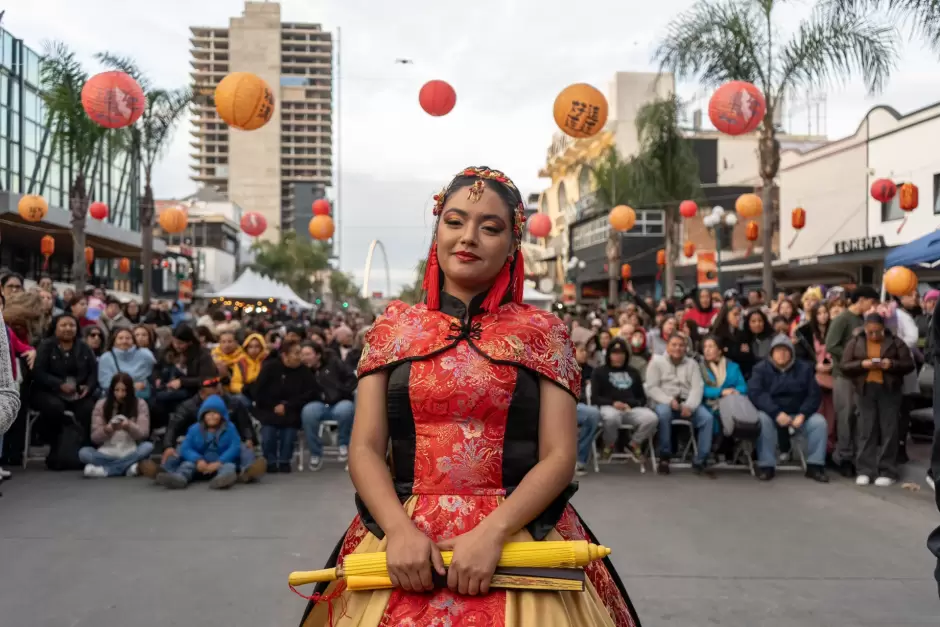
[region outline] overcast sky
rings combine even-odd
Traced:
[[[425,254],[430,238],[430,197],[455,173],[467,165],[487,165],[505,170],[527,194],[548,186],[537,177],[555,128],[551,111],[554,96],[568,83],[589,81],[604,90],[615,71],[652,71],[651,52],[669,19],[694,3],[690,0],[572,2],[567,0],[475,0],[469,3],[422,0],[282,0],[282,20],[323,23],[325,30],[342,29],[341,111],[338,144],[342,145],[342,268],[361,277],[370,240],[380,237],[388,253],[393,287],[412,280],[416,261]],[[229,17],[242,14],[243,0],[163,0],[159,2],[87,0],[15,0],[5,3],[4,27],[39,52],[45,40],[62,39],[88,60],[89,70],[97,70],[90,58],[95,51],[107,50],[135,57],[158,84],[173,87],[189,82],[189,26],[196,25],[227,27]],[[903,113],[940,101],[940,67],[935,56],[916,45],[907,48],[885,94],[869,98],[860,82],[834,87],[828,94],[826,129],[832,139],[854,132],[868,108],[887,103]],[[181,197],[196,189],[189,179],[189,125],[182,125],[165,160],[157,168],[154,187],[159,198]],[[434,119],[421,111],[416,98],[421,85],[429,79],[445,79],[457,89],[457,106],[449,116]],[[784,4],[777,22],[789,29],[812,3],[806,0]],[[385,291],[384,270],[376,259],[370,290]],[[795,131],[806,130],[806,112],[794,114]],[[694,84],[679,87],[684,96],[697,93]],[[395,58],[412,58],[414,65],[395,65]]]

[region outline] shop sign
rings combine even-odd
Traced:
[[[865,237],[835,242],[834,249],[836,254],[840,254],[873,250],[882,249],[887,247],[883,236],[879,235],[877,236]]]

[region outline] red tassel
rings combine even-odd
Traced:
[[[523,254],[520,247],[516,254],[515,266],[513,270],[512,278],[513,294],[513,302],[519,304],[523,304],[524,294],[525,270]]]
[[[439,310],[440,306],[440,276],[437,249],[437,243],[433,242],[426,264],[425,274],[423,279],[422,288],[426,293],[425,300],[426,305],[429,310]]]
[[[497,276],[486,298],[482,304],[482,308],[489,313],[496,313],[498,310],[509,289],[512,278],[510,272],[511,261],[507,260]]]

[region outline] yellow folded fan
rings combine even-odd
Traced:
[[[549,541],[547,542],[514,542],[505,544],[497,567],[506,568],[555,568],[560,569],[584,567],[593,561],[604,558],[611,553],[611,549],[584,541]],[[329,582],[344,578],[382,578],[381,584],[389,578],[385,553],[354,553],[346,556],[341,567],[312,571],[302,571],[294,572],[289,575],[289,584],[294,587],[312,583]],[[445,566],[450,566],[453,552],[443,551],[442,556]],[[353,579],[350,583],[366,582],[364,579]],[[370,583],[380,583],[379,580],[370,580]]]

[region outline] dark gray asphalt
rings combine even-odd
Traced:
[[[781,474],[773,484],[762,485],[740,473],[723,474],[713,482],[678,471],[669,477],[641,476],[622,467],[605,467],[600,475],[587,476],[574,503],[602,541],[609,547],[646,627],[864,627],[939,626],[940,608],[924,538],[939,518],[926,495],[872,487],[864,490],[844,481],[821,487],[796,473]],[[229,493],[213,493],[200,484],[181,492],[166,492],[140,479],[83,480],[77,475],[27,471],[4,483],[0,509],[0,627],[268,627],[295,626],[305,603],[287,589],[286,576],[290,570],[319,568],[354,513],[351,484],[342,469],[331,467],[322,472],[270,477],[262,485],[238,486]]]

